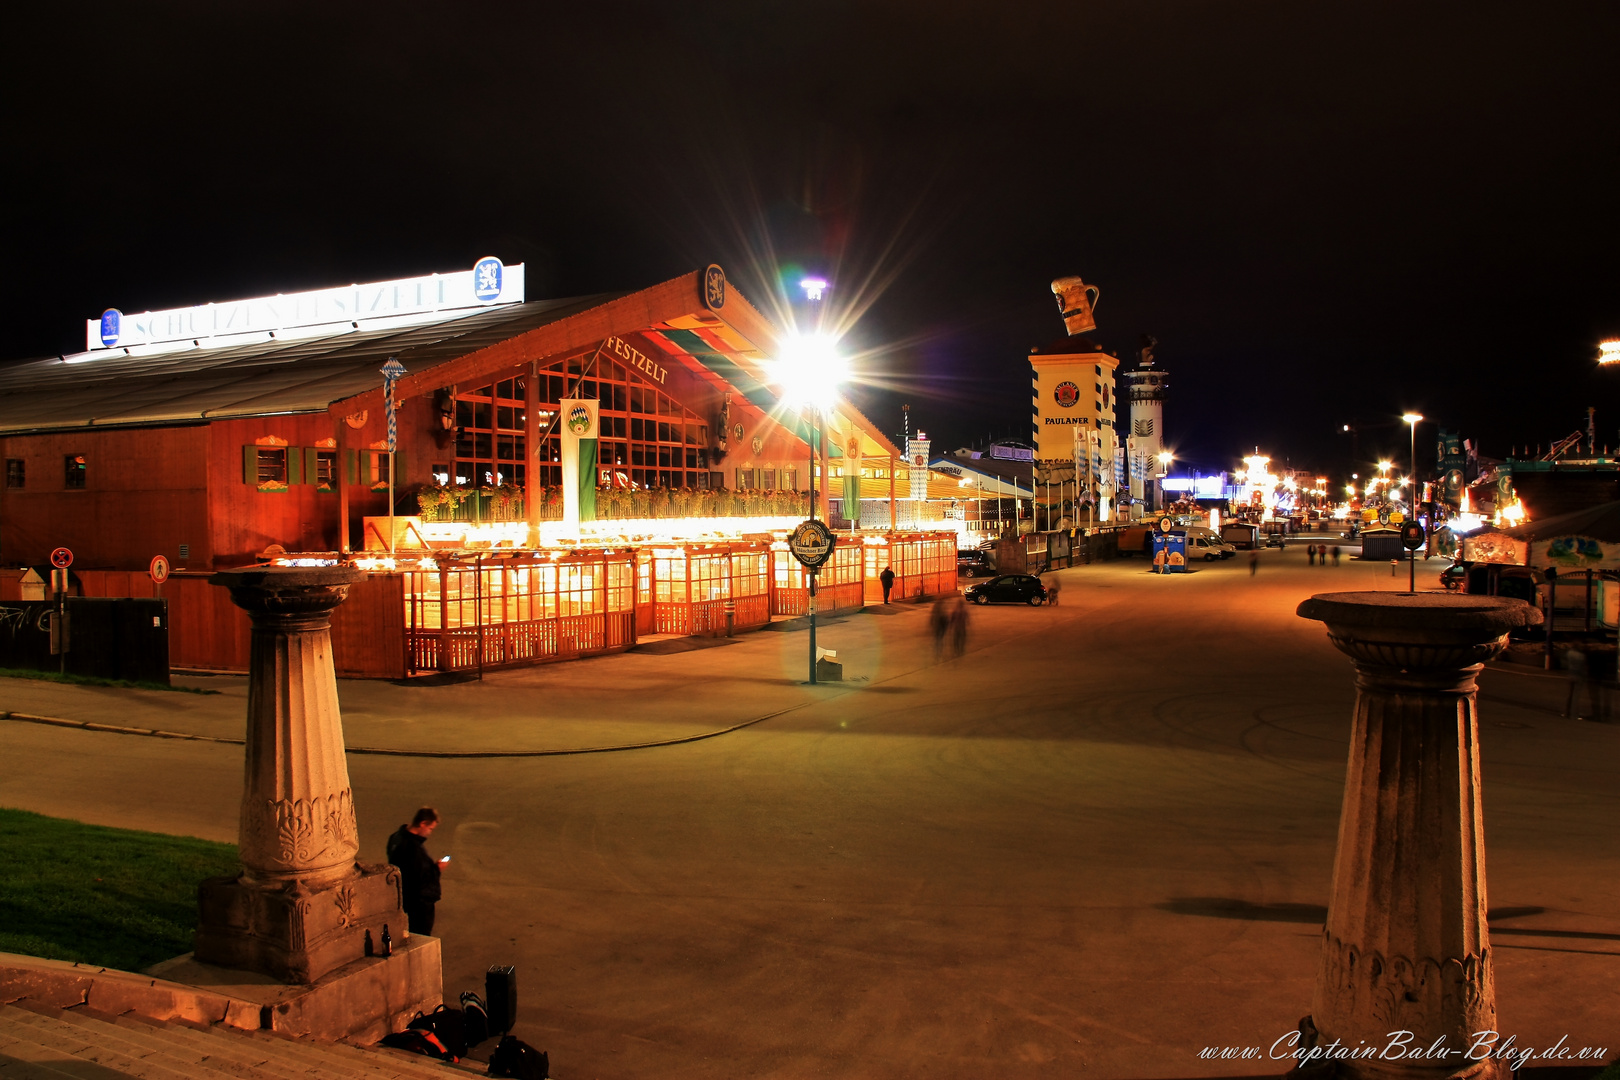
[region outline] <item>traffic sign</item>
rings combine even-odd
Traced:
[[[790,551],[801,564],[812,569],[818,568],[830,558],[836,540],[830,529],[821,520],[809,519],[796,526],[790,534],[787,541]]]
[[[1426,541],[1426,533],[1422,524],[1417,521],[1409,521],[1402,525],[1400,535],[1403,546],[1410,550],[1415,550],[1419,547],[1423,547]]]
[[[170,564],[166,558],[160,554],[154,556],[149,567],[149,574],[154,583],[161,584],[165,582],[170,574]]]
[[[73,553],[65,547],[58,547],[51,552],[50,561],[53,567],[64,569],[70,566],[73,561]]]

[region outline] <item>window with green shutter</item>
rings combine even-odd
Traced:
[[[333,492],[337,490],[337,454],[335,450],[312,447],[303,449],[304,467],[304,482],[315,486],[319,492]]]
[[[284,492],[288,489],[289,473],[289,448],[249,445],[244,447],[244,482],[252,485],[262,492]],[[290,455],[295,462],[296,455]]]

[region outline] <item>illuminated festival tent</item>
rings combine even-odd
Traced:
[[[622,647],[644,632],[715,632],[791,612],[794,591],[769,555],[773,535],[808,515],[812,443],[826,439],[825,474],[815,480],[819,516],[826,516],[847,454],[861,455],[860,493],[897,501],[911,486],[901,450],[847,401],[834,397],[815,432],[801,410],[787,406],[773,361],[789,338],[711,266],[639,291],[540,302],[525,299],[523,267],[485,258],[469,271],[133,315],[111,310],[87,324],[85,351],[0,367],[0,452],[7,460],[7,486],[0,490],[0,557],[9,565],[41,565],[56,546],[70,547],[87,595],[152,595],[144,570],[155,554],[170,560],[171,654],[184,666],[236,668],[247,639],[220,590],[205,587],[208,571],[270,559],[357,560],[379,572],[355,589],[333,627],[341,672],[394,675],[420,669],[522,662]],[[859,607],[864,566],[851,570],[850,605]],[[920,573],[911,591],[935,592],[940,575]],[[15,577],[0,570],[0,600],[12,595]],[[577,481],[566,470],[572,452],[581,454]],[[393,373],[391,410],[382,370]]]

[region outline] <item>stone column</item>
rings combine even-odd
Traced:
[[[248,611],[252,624],[244,789],[239,828],[241,874],[205,881],[199,891],[201,914],[195,953],[200,962],[257,971],[291,983],[312,983],[334,969],[363,957],[366,930],[378,944],[385,923],[396,940],[405,936],[397,869],[357,863],[358,838],[331,653],[330,614],[365,572],[354,567],[254,567],[214,574],[211,583],[229,588],[233,602]]]
[[[1328,1059],[1336,1075],[1369,1080],[1507,1077],[1505,1062],[1467,1058],[1477,1032],[1498,1030],[1488,932],[1475,676],[1484,662],[1503,650],[1508,630],[1540,622],[1540,613],[1517,599],[1466,595],[1348,592],[1317,595],[1299,605],[1298,615],[1326,622],[1330,641],[1355,663],[1357,692],[1331,895],[1312,1013],[1318,1048],[1386,1048],[1393,1032],[1410,1031],[1407,1050],[1427,1050],[1441,1039],[1450,1056],[1381,1056]]]

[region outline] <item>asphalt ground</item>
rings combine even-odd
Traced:
[[[479,682],[431,687],[340,682],[348,743],[407,749],[576,749],[684,739],[769,716],[730,734],[643,749],[521,758],[350,757],[365,854],[380,859],[385,836],[424,801],[445,818],[429,849],[454,856],[439,911],[447,995],[479,986],[490,963],[518,965],[521,1033],[567,1078],[1094,1076],[1140,1078],[1282,1073],[1288,1061],[1201,1061],[1205,1046],[1269,1046],[1309,1011],[1332,863],[1353,694],[1351,666],[1294,607],[1311,592],[1405,587],[1384,562],[1308,568],[1298,547],[1264,551],[1252,577],[1245,557],[1160,578],[1135,559],[1064,570],[1061,606],[974,608],[966,656],[936,662],[925,606],[845,618],[821,632],[851,682],[807,688],[805,633],[755,633],[727,646],[669,655],[628,654],[492,675]],[[1620,726],[1562,718],[1563,680],[1506,664],[1482,674],[1480,701],[1488,873],[1499,1019],[1521,1046],[1620,1045],[1620,787],[1615,778]],[[93,822],[234,840],[241,787],[241,748],[5,722],[0,803]],[[209,697],[0,681],[0,710],[239,738],[243,680],[219,678]],[[1419,570],[1433,585],[1440,559]]]

